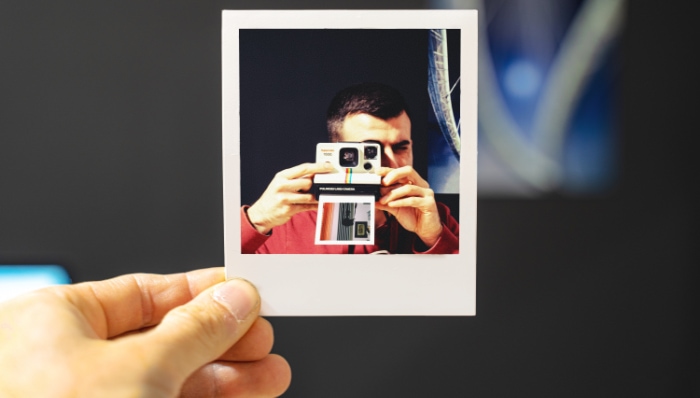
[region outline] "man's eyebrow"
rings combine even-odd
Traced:
[[[392,148],[397,148],[407,146],[411,144],[411,141],[409,140],[403,140],[396,144],[392,145]]]
[[[398,143],[394,144],[391,145],[392,148],[397,147],[399,147],[408,145],[412,144],[410,140],[403,140]],[[384,145],[380,142],[375,140],[365,140],[361,142],[364,143],[374,143],[382,146]]]

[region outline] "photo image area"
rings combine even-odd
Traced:
[[[333,195],[322,196],[319,205],[319,213],[316,232],[316,244],[335,244],[339,243],[356,244],[374,244],[374,197],[360,196],[352,197]]]
[[[437,201],[444,205],[454,219],[459,220],[459,184],[455,183],[448,189],[440,189],[445,185],[430,180],[450,173],[457,182],[459,175],[459,159],[450,152],[439,126],[429,91],[431,35],[430,29],[241,29],[239,38],[240,48],[240,82],[241,204],[251,205],[257,201],[278,172],[306,162],[314,162],[316,143],[329,142],[326,124],[326,111],[334,95],[343,88],[363,82],[378,82],[396,88],[403,96],[410,110],[413,167],[435,190]],[[453,82],[459,80],[459,30],[450,30],[450,58],[454,68],[451,85],[456,87],[453,104],[454,115],[459,118],[459,85]],[[289,245],[284,252],[288,254],[308,253],[307,247]],[[309,241],[314,241],[313,230],[304,233]],[[449,159],[454,169],[447,171],[443,165]]]

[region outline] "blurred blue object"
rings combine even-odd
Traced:
[[[48,286],[72,283],[67,271],[63,267],[56,265],[0,265],[0,301],[6,300],[14,297],[20,294],[28,292]]]
[[[625,0],[506,0],[490,2],[479,0],[432,0],[433,8],[452,8],[475,9],[479,11],[479,182],[479,196],[508,196],[537,197],[543,194],[591,195],[604,192],[616,183],[618,153],[617,114],[617,80],[619,76],[619,43],[625,16]]]

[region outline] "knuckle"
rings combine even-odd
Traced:
[[[216,318],[211,311],[206,311],[202,309],[198,309],[183,307],[174,309],[171,313],[181,327],[189,327],[193,329],[193,333],[189,336],[196,340],[201,346],[208,347],[215,347],[226,329],[222,321],[222,317]]]
[[[286,174],[287,170],[281,170],[283,171],[278,171],[274,176],[273,181],[278,180],[285,179]]]

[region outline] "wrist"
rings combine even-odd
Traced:
[[[253,204],[253,206],[247,208],[245,212],[248,221],[250,225],[254,228],[260,233],[264,235],[269,234],[271,228],[266,225],[263,218],[259,217],[257,212]]]
[[[429,236],[419,236],[420,239],[423,243],[428,249],[434,247],[437,242],[442,234],[443,230],[443,226],[444,225],[440,224],[440,227],[437,233],[428,235]]]

